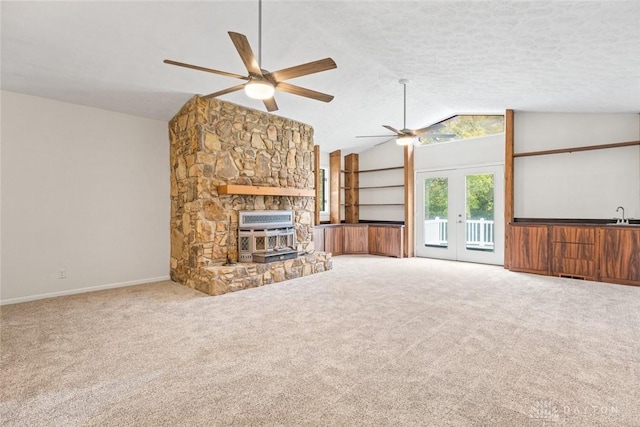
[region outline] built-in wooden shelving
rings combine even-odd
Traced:
[[[403,165],[359,170],[358,154],[353,153],[344,157],[344,170],[341,166],[340,157],[340,151],[330,152],[330,163],[332,191],[330,200],[331,210],[330,222],[335,225],[340,223],[339,215],[341,208],[344,208],[344,223],[354,225],[359,224],[359,207],[388,206],[396,209],[400,208],[404,209],[404,220],[405,226],[399,229],[400,236],[399,253],[405,252],[409,257],[414,255],[413,240],[414,227],[413,222],[414,209],[413,198],[414,190],[413,146],[404,146]],[[360,190],[394,188],[399,189],[403,187],[404,203],[359,203],[360,199],[359,194]],[[359,180],[360,174],[367,173],[385,172],[388,171],[403,171],[402,183],[386,185],[359,186]],[[389,241],[393,240],[389,235],[385,237],[381,237],[380,241]],[[377,249],[369,253],[377,253],[382,249]],[[344,193],[344,203],[339,199]],[[343,178],[345,183],[340,183]],[[325,242],[331,239],[324,239]]]
[[[360,170],[358,163],[358,154],[351,154],[345,158],[345,168],[343,171],[345,179],[345,186],[341,188],[345,191],[345,223],[358,223],[359,219],[359,206],[404,206],[404,203],[359,203],[360,198],[359,195],[360,190],[398,188],[406,187],[404,183],[400,184],[373,186],[359,186],[359,175],[365,173],[372,173],[390,171],[404,170],[405,166],[396,166],[380,168],[364,169]]]
[[[247,185],[229,184],[218,186],[218,195],[252,195],[283,196],[306,197],[315,197],[315,189],[306,189],[286,187],[272,187]]]

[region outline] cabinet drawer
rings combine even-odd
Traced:
[[[552,226],[552,242],[564,242],[577,243],[594,244],[596,239],[596,230],[592,227],[581,227],[559,226]]]
[[[595,260],[595,245],[591,244],[571,243],[558,243],[554,242],[552,245],[552,257],[574,259],[591,260]]]
[[[595,261],[591,260],[552,257],[552,274],[559,276],[576,276],[591,280],[596,280],[596,265]]]

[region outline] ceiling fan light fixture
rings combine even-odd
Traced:
[[[275,90],[274,86],[270,83],[266,81],[260,80],[251,80],[245,84],[244,88],[246,95],[253,99],[264,100],[272,98],[274,95]]]
[[[396,144],[401,146],[405,146],[412,145],[414,141],[414,137],[409,135],[405,135],[403,136],[399,136],[396,140]]]

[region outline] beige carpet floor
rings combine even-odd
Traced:
[[[169,281],[5,306],[1,310],[1,363],[0,418],[3,426],[263,426],[367,425],[492,426],[640,426],[640,288],[514,273],[500,267],[425,259],[397,259],[369,256],[334,257],[334,270],[286,282],[211,298]]]

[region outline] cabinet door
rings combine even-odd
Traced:
[[[369,226],[369,252],[372,254],[396,257],[402,257],[403,251],[403,227],[391,227]]]
[[[326,251],[325,250],[325,230],[323,227],[319,226],[315,226],[313,230],[313,235],[314,245],[315,251],[322,252]]]
[[[547,225],[511,225],[511,269],[513,270],[542,274],[549,274],[548,246],[549,242],[548,229]]]
[[[325,251],[333,254],[331,255],[339,255],[343,254],[343,230],[341,226],[335,227],[329,227],[325,228],[325,236],[324,243]]]
[[[343,235],[344,239],[343,252],[345,254],[366,254],[369,252],[368,241],[368,227],[365,225],[355,226],[357,225],[343,225]]]
[[[607,282],[622,283],[636,285],[640,285],[640,230],[629,228],[604,228],[601,232],[601,280]]]

